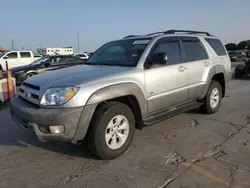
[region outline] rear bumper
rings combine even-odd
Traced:
[[[29,129],[33,127],[38,138],[40,140],[44,142],[46,141],[63,142],[69,142],[73,139],[76,132],[79,120],[83,111],[83,107],[71,108],[61,108],[63,109],[57,108],[58,109],[50,108],[37,108],[23,101],[19,97],[15,97],[11,102],[10,110],[12,117],[16,122],[20,126],[25,129]],[[65,129],[65,133],[56,134],[52,134],[51,132],[47,133],[41,132],[42,128],[47,128],[51,125],[63,125]]]

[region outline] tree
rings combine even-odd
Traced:
[[[226,49],[229,51],[235,51],[237,49],[237,45],[234,43],[229,43],[225,45]]]
[[[242,50],[246,49],[246,46],[249,50],[250,48],[250,40],[245,40],[247,41],[241,41],[238,45],[237,43],[237,48],[238,50]]]

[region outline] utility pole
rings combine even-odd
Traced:
[[[78,50],[78,54],[80,52],[80,48],[79,39],[79,33],[77,31],[77,38]]]
[[[12,50],[15,50],[14,40],[12,40]]]
[[[22,46],[22,50],[24,50],[24,46]]]

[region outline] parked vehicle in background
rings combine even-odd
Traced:
[[[247,55],[245,60],[244,64],[239,64],[235,69],[234,73],[234,77],[239,79],[241,78],[245,78],[249,76],[250,74],[250,55]]]
[[[69,55],[68,56],[64,55],[56,55],[52,56],[45,56],[35,61],[28,65],[17,67],[10,69],[11,73],[12,71],[12,76],[16,78],[16,83],[19,85],[25,80],[28,78],[43,72],[50,71],[58,69],[64,68],[81,64],[83,64],[85,61],[77,57],[76,57]]]
[[[20,66],[29,64],[38,58],[40,57],[35,58],[34,55],[32,51],[7,51],[1,54],[0,55],[0,69],[4,71],[6,71],[6,60],[8,61],[8,65],[9,69],[12,68]]]
[[[37,48],[37,53],[40,55],[72,55],[73,53],[73,48],[71,47],[63,47],[59,48]]]
[[[246,54],[246,56],[244,60],[246,61],[244,62],[248,62],[250,59],[250,54]]]
[[[34,54],[34,58],[37,59],[41,58],[42,56],[43,55]]]
[[[237,62],[238,61],[238,57],[240,55],[236,52],[228,52],[230,59],[232,62]]]
[[[219,109],[222,99],[225,95],[226,83],[230,80],[232,75],[230,59],[222,42],[217,38],[206,32],[175,30],[170,30],[141,36],[129,36],[105,44],[94,53],[83,66],[77,66],[45,73],[28,79],[21,85],[19,95],[11,101],[11,113],[14,120],[21,126],[28,129],[33,127],[38,138],[42,141],[69,142],[76,144],[86,138],[88,147],[92,153],[103,159],[113,159],[126,151],[132,141],[135,128],[141,129],[144,125],[148,125],[193,108],[200,107],[204,113],[210,114],[215,112]]]
[[[82,59],[87,60],[89,57],[90,56],[86,53],[77,53],[73,55]]]

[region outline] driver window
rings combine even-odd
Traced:
[[[177,64],[181,62],[181,55],[180,51],[179,42],[177,41],[172,41],[170,42],[162,42],[158,44],[157,45],[153,51],[152,54],[159,53],[163,52],[167,54],[168,59],[167,61],[167,65],[172,65]]]

